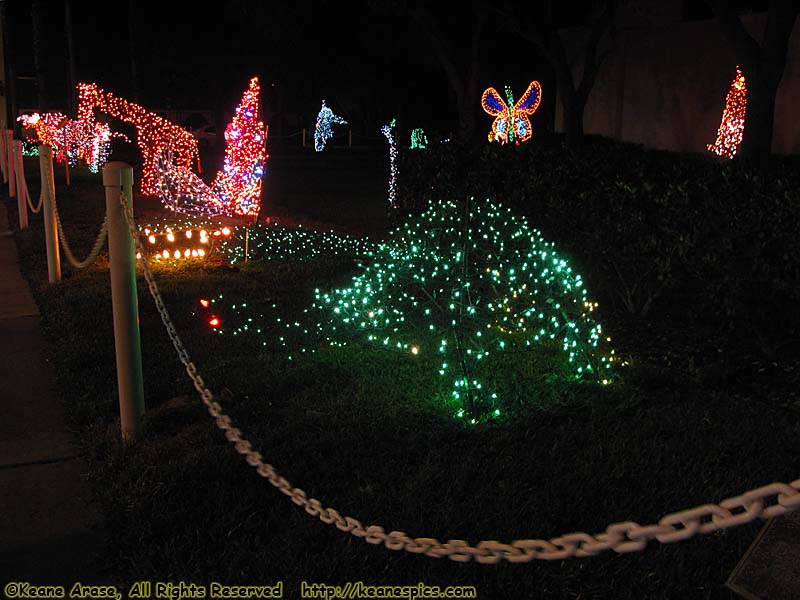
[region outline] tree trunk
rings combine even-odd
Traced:
[[[584,111],[586,102],[577,94],[571,97],[564,96],[562,104],[564,115],[564,123],[565,141],[568,146],[576,147],[582,144],[584,136],[584,129],[583,125]]]
[[[747,81],[747,101],[745,123],[739,155],[742,159],[751,160],[759,160],[771,154],[774,122],[774,110],[777,91],[777,86],[770,85],[770,82],[765,82],[763,77],[751,76]]]
[[[475,102],[470,101],[474,96],[467,94],[466,99],[458,102],[459,134],[459,139],[463,141],[471,141],[476,133],[477,112],[475,106]]]
[[[68,109],[72,118],[76,117],[77,105],[77,74],[71,11],[71,0],[65,0],[65,31],[67,50],[68,99]]]
[[[46,111],[48,107],[46,89],[46,79],[44,71],[44,26],[41,0],[32,0],[31,7],[32,29],[32,39],[34,59],[34,69],[37,87],[38,111]]]
[[[20,131],[20,126],[16,119],[18,111],[17,104],[16,83],[15,56],[13,52],[13,46],[10,42],[7,20],[6,2],[0,2],[0,25],[3,29],[2,34],[4,48],[5,68],[5,91],[8,103],[7,109],[9,113],[10,118],[7,122],[7,127],[13,130],[15,137],[19,137]]]

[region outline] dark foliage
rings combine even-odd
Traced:
[[[577,149],[542,143],[516,147],[442,145],[401,154],[399,196],[407,211],[418,210],[427,198],[488,198],[511,205],[573,259],[591,285],[590,289],[603,300],[614,302],[636,316],[649,317],[655,311],[672,316],[683,313],[687,318],[714,324],[724,334],[749,337],[768,358],[797,340],[800,314],[794,307],[800,299],[800,242],[796,234],[800,226],[800,176],[792,159],[778,159],[758,167],[735,162],[720,163],[705,157],[644,150],[635,146],[597,140]]]

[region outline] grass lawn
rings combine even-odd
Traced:
[[[406,357],[355,346],[325,349],[289,362],[282,348],[238,336],[215,335],[194,313],[199,298],[219,295],[297,313],[313,301],[313,288],[346,283],[356,268],[352,259],[324,258],[312,261],[271,261],[230,267],[212,262],[179,267],[153,266],[165,302],[203,378],[248,439],[292,483],[342,514],[414,536],[475,541],[549,538],[574,531],[601,532],[609,523],[630,520],[649,525],[667,513],[728,497],[774,481],[793,481],[800,471],[800,415],[794,391],[800,367],[797,362],[765,363],[751,356],[723,353],[713,331],[675,316],[638,321],[601,302],[598,317],[618,354],[628,363],[616,384],[604,389],[549,380],[534,373],[529,383],[508,384],[517,406],[512,417],[468,428],[455,421],[429,391],[436,382]],[[104,513],[110,539],[104,567],[122,588],[138,580],[267,584],[283,579],[285,597],[299,597],[301,581],[333,584],[359,580],[371,585],[474,585],[480,598],[612,599],[733,597],[722,585],[763,522],[759,522],[669,545],[651,544],[644,552],[525,564],[464,564],[375,547],[312,518],[267,483],[237,454],[209,418],[181,366],[140,276],[139,297],[147,421],[142,441],[126,449],[120,442],[109,283],[105,258],[81,273],[64,266],[64,282],[48,286],[41,219],[33,216],[30,229],[16,234],[23,268],[40,307],[64,399],[91,465],[89,476]],[[286,224],[327,225],[342,232],[382,235],[386,230],[386,156],[337,154],[271,157],[266,180],[267,212]],[[69,189],[58,173],[59,208],[71,245],[79,257],[88,251],[103,217],[100,176],[76,173]],[[141,220],[157,211],[154,202],[135,198]],[[31,191],[38,194],[38,177],[29,176]]]

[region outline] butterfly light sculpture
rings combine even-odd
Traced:
[[[527,141],[532,136],[532,127],[529,116],[537,110],[541,99],[541,84],[537,81],[533,81],[528,86],[521,98],[515,104],[510,88],[506,85],[506,100],[502,98],[495,88],[491,87],[484,91],[481,100],[484,111],[495,117],[491,131],[488,136],[489,141],[498,141],[503,144],[512,142],[517,144]]]

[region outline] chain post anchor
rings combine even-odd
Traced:
[[[127,199],[127,211],[132,220],[132,196],[133,174],[131,165],[120,162],[110,162],[102,169],[103,184],[105,188],[110,272],[117,372],[122,438],[126,443],[134,441],[140,433],[144,412],[143,378],[137,294],[135,249],[133,236],[129,227],[120,195]]]

